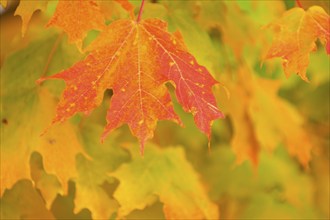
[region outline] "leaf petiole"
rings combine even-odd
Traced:
[[[137,19],[137,23],[140,21],[142,14],[144,6],[145,0],[142,0],[139,12]]]

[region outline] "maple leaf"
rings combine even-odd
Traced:
[[[56,10],[53,16],[48,23],[47,26],[56,26],[62,29],[67,33],[69,37],[69,41],[77,44],[78,48],[81,48],[83,39],[86,37],[88,31],[92,29],[103,30],[105,26],[105,20],[104,16],[101,11],[98,4],[94,1],[77,0],[75,1],[60,0],[57,5]]]
[[[330,17],[320,6],[313,6],[306,11],[301,8],[294,8],[288,11],[278,20],[268,25],[275,31],[275,38],[265,58],[266,59],[270,59],[275,57],[279,57],[283,58],[283,66],[286,76],[288,77],[293,73],[297,73],[303,80],[308,81],[306,74],[307,68],[309,64],[309,53],[315,50],[316,46],[315,42],[318,38],[325,45],[327,53],[330,54]]]
[[[234,151],[237,155],[237,159],[238,163],[242,162],[246,159],[250,159],[256,166],[258,162],[258,155],[261,148],[266,149],[270,151],[274,150],[280,143],[284,143],[290,154],[298,158],[301,164],[307,167],[311,156],[312,144],[310,136],[304,128],[304,120],[298,111],[291,105],[283,99],[279,98],[277,94],[280,86],[279,81],[268,80],[254,77],[248,67],[244,66],[238,70],[237,82],[230,81],[226,81],[231,94],[229,101],[224,103],[224,107],[232,119],[234,127],[234,135],[232,141],[232,146]],[[275,115],[274,108],[278,112]]]
[[[9,138],[2,140],[1,152],[2,156],[1,163],[1,193],[8,188],[20,178],[30,178],[30,170],[28,166],[30,155],[33,151],[37,151],[41,153],[45,162],[45,169],[51,173],[56,174],[59,178],[62,186],[65,190],[67,180],[76,174],[74,167],[75,161],[75,155],[82,150],[80,143],[72,125],[66,123],[52,130],[41,138],[39,136],[42,128],[47,124],[43,121],[53,114],[47,108],[54,105],[55,101],[46,91],[42,90],[37,95],[21,100],[15,99],[16,105],[21,107],[26,100],[30,101],[34,99],[41,99],[29,106],[25,106],[26,113],[19,118],[21,123],[26,123],[25,126],[18,126],[13,116],[17,115],[15,110],[12,114],[8,113],[9,102],[5,102],[6,106],[3,113],[9,124],[2,126],[2,134]],[[50,199],[46,201],[49,206],[54,197]],[[70,143],[68,148],[67,138],[70,138]],[[63,169],[63,161],[66,161],[65,165],[66,169]],[[37,115],[43,115],[44,118],[37,118]],[[32,113],[36,117],[31,117]],[[10,132],[11,136],[8,136]]]
[[[140,140],[142,153],[145,141],[153,137],[153,132],[156,126],[157,120],[171,120],[181,124],[180,120],[174,111],[165,83],[169,81],[176,85],[176,97],[186,112],[191,112],[199,129],[210,137],[212,121],[223,116],[216,106],[215,98],[212,93],[212,86],[218,83],[212,77],[205,67],[199,65],[194,57],[186,51],[186,47],[180,39],[166,31],[167,26],[165,22],[157,19],[149,19],[138,22],[131,20],[120,20],[112,23],[90,46],[87,50],[92,52],[84,60],[77,63],[69,69],[49,77],[41,78],[39,82],[48,79],[64,79],[67,86],[57,108],[57,113],[52,123],[63,121],[78,112],[89,112],[102,103],[103,94],[106,89],[113,89],[113,94],[107,116],[107,125],[102,136],[103,140],[107,134],[124,123],[128,124],[133,134]]]
[[[238,100],[230,106],[232,118],[232,121],[234,129],[234,134],[231,141],[231,145],[233,150],[237,156],[237,163],[239,164],[243,162],[243,161],[247,159],[251,160],[252,164],[257,167],[259,161],[259,157],[260,145],[255,134],[254,129],[253,122],[249,116],[245,109],[249,104],[249,99],[244,99],[239,101]],[[237,91],[233,91],[231,94],[232,97],[246,97],[246,89],[244,92],[244,89],[240,90],[238,89]]]
[[[284,143],[290,154],[296,157],[303,166],[307,167],[311,158],[312,144],[310,136],[311,136],[304,127],[304,120],[301,114],[289,103],[283,99],[279,98],[277,93],[281,85],[279,81],[259,80],[258,79],[260,87],[256,87],[254,99],[249,108],[249,114],[253,122],[257,138],[260,144],[268,149],[273,150],[277,145],[277,143]],[[274,115],[274,111],[275,107],[281,114]]]
[[[131,153],[134,159],[130,162],[123,165],[113,172],[109,174],[118,179],[120,183],[114,194],[114,198],[119,202],[120,206],[118,213],[118,218],[122,218],[130,213],[135,209],[143,209],[156,201],[156,196],[158,196],[160,201],[164,204],[163,209],[166,219],[218,219],[218,211],[216,205],[210,202],[204,189],[191,165],[187,161],[184,152],[181,148],[168,148],[162,150],[151,144],[143,159],[130,147],[128,149]],[[181,178],[183,176],[186,178]]]
[[[43,129],[54,113],[49,109],[52,105],[55,109],[56,98],[48,91],[52,86],[39,87],[35,84],[35,80],[39,78],[42,74],[54,41],[57,41],[57,36],[47,34],[39,39],[31,43],[28,47],[13,54],[9,57],[1,68],[1,101],[3,106],[1,112],[1,118],[7,123],[1,123],[1,136],[6,138],[1,139],[1,195],[6,188],[11,187],[18,179],[25,178],[30,178],[30,171],[29,166],[30,155],[35,151],[39,152],[43,157],[45,170],[58,176],[64,190],[67,184],[67,180],[75,175],[76,171],[74,167],[75,161],[75,156],[78,152],[82,152],[82,148],[76,132],[73,125],[69,122],[62,124],[40,138],[40,134]],[[59,44],[59,48],[53,55],[53,63],[49,65],[48,72],[57,71],[70,65],[79,58],[80,53],[74,47],[64,44],[63,39]],[[33,56],[34,60],[27,60],[27,58]],[[19,80],[16,76],[23,72]],[[47,199],[47,205],[49,205],[51,199]],[[67,58],[62,58],[65,53]],[[18,81],[20,89],[17,89]],[[70,144],[66,139],[70,138]],[[16,64],[20,61],[20,65]],[[62,166],[66,166],[65,170]]]
[[[46,9],[48,1],[47,0],[43,1],[27,0],[21,0],[15,12],[15,15],[17,15],[21,16],[22,20],[22,36],[24,36],[26,32],[27,28],[28,25],[33,14],[36,10],[42,10],[42,11]]]

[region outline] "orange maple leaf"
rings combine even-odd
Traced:
[[[86,37],[88,31],[92,29],[101,30],[105,29],[105,19],[98,5],[95,1],[88,1],[82,0],[72,1],[60,0],[57,5],[56,10],[53,16],[47,25],[48,26],[56,26],[64,30],[68,34],[70,43],[71,42],[77,43],[79,49],[81,48],[83,39]]]
[[[141,144],[141,153],[146,140],[152,138],[158,120],[171,120],[180,124],[180,119],[174,111],[170,96],[165,82],[175,83],[177,99],[186,112],[191,112],[199,129],[210,137],[212,121],[223,116],[216,106],[216,102],[211,89],[217,82],[210,74],[205,67],[199,65],[194,57],[188,52],[182,40],[175,35],[167,32],[167,23],[157,19],[149,19],[138,22],[131,20],[121,20],[111,23],[87,49],[90,53],[85,59],[66,70],[50,77],[40,79],[40,81],[50,78],[62,79],[66,81],[67,86],[57,108],[57,113],[52,123],[63,121],[78,112],[89,112],[102,103],[103,94],[106,89],[113,89],[113,94],[107,116],[107,124],[103,134],[102,139],[110,132],[124,123],[128,124],[134,136],[138,138]]]
[[[237,156],[237,163],[241,163],[247,159],[251,161],[256,168],[259,161],[259,153],[262,148],[272,152],[281,142],[285,145],[292,156],[296,157],[303,166],[307,168],[310,160],[313,146],[311,136],[305,128],[306,124],[304,119],[300,113],[288,102],[277,95],[280,88],[281,82],[277,80],[271,80],[259,77],[253,72],[249,66],[244,64],[237,70],[237,74],[234,81],[226,75],[223,79],[231,92],[230,99],[223,98],[223,106],[224,112],[228,114],[232,122],[234,132],[231,143],[233,150]]]
[[[293,73],[297,73],[303,80],[307,81],[306,72],[309,62],[309,53],[314,50],[316,47],[315,41],[319,38],[321,42],[326,45],[327,54],[330,54],[330,17],[320,6],[313,6],[306,11],[301,8],[294,8],[286,12],[279,20],[274,22],[269,26],[273,28],[275,35],[275,39],[270,48],[266,56],[266,59],[277,57],[283,57],[283,65],[286,76],[288,77]]]

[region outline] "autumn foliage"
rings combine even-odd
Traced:
[[[242,218],[259,219],[329,218],[329,72],[330,30],[329,3],[325,1],[215,1],[82,0],[34,1],[30,0],[2,1],[1,24],[1,219],[238,219]]]

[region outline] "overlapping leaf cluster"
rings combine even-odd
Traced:
[[[302,8],[292,8],[291,1],[166,1],[146,2],[141,19],[136,17],[141,1],[37,1],[21,0],[14,14],[1,17],[1,73],[1,218],[92,219],[198,219],[275,218],[324,218],[329,216],[328,184],[329,106],[329,58],[322,47],[329,53],[329,18],[326,7],[304,4]],[[139,153],[137,144],[131,133],[139,140],[143,158]],[[293,72],[307,82],[293,76],[287,79]],[[206,146],[211,141],[211,152]],[[282,62],[273,58],[280,57]]]

